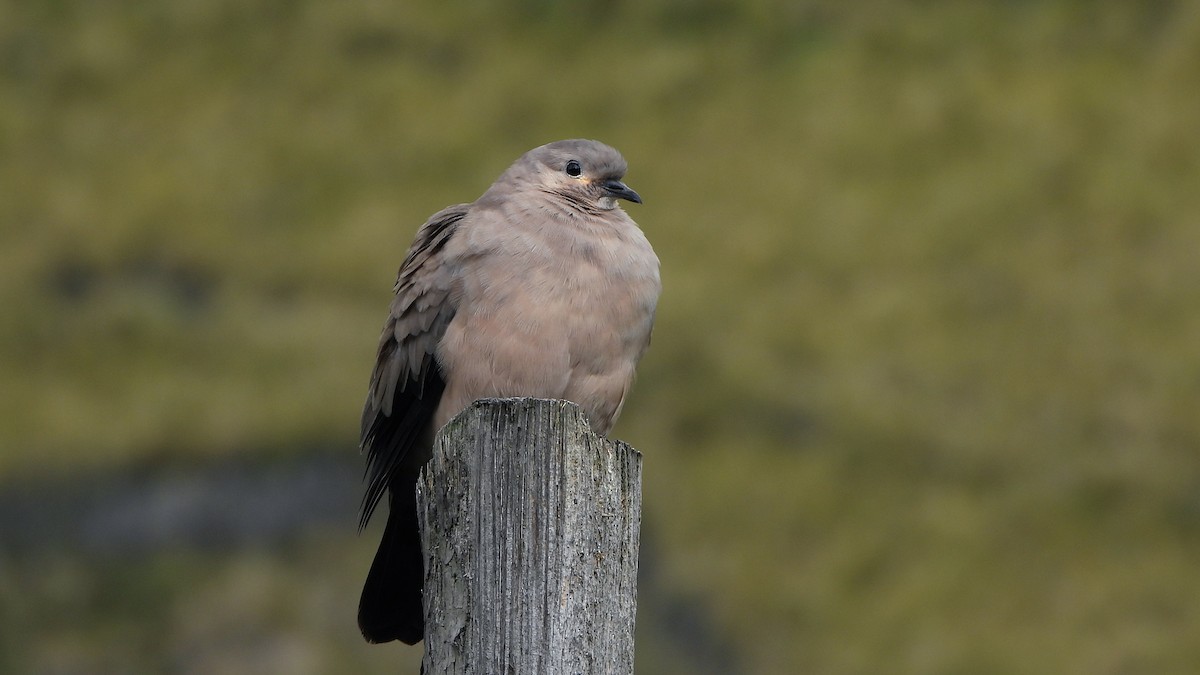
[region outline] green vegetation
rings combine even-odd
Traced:
[[[322,443],[354,447],[357,416],[395,270],[418,224],[443,205],[473,199],[522,150],[561,137],[594,136],[623,150],[645,205],[629,207],[663,258],[665,291],[653,345],[617,434],[645,452],[646,523],[657,538],[659,576],[671,592],[698,599],[746,673],[1191,673],[1200,669],[1200,6],[1174,2],[704,2],[330,3],[278,1],[171,2],[0,4],[0,465],[0,482],[178,457],[281,456]],[[0,670],[364,671],[409,655],[395,648],[360,648],[350,617],[372,542],[326,531],[285,552],[265,550],[228,558],[172,550],[120,571],[67,558],[0,565]],[[638,654],[644,673],[699,672],[643,633]]]

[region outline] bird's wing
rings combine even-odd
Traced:
[[[451,265],[444,260],[443,249],[468,211],[469,205],[461,204],[443,210],[431,217],[421,228],[399,271],[389,315],[382,333],[361,421],[360,446],[367,454],[368,485],[361,507],[360,527],[365,526],[382,496],[429,425],[446,384],[435,359],[436,348],[456,310],[453,291],[455,275]]]

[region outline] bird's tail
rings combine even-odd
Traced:
[[[382,643],[397,639],[407,644],[415,644],[423,638],[424,630],[422,592],[424,577],[423,560],[415,504],[415,490],[400,490],[411,495],[408,499],[396,499],[393,491],[387,521],[381,542],[369,571],[360,600],[358,615],[359,626],[368,643]]]

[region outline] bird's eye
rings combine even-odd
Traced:
[[[577,160],[569,160],[565,166],[565,172],[572,177],[579,177],[582,173],[581,165]]]

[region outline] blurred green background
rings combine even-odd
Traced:
[[[653,344],[616,434],[645,452],[645,533],[637,663],[641,673],[1200,673],[1200,2],[839,2],[823,0],[429,3],[256,0],[91,2],[0,2],[0,673],[415,672],[420,649],[362,644],[353,613],[380,527],[356,535],[358,415],[396,269],[418,225],[444,205],[474,199],[522,151],[557,138],[594,137],[622,149],[645,205],[628,207],[660,252],[665,287]]]

